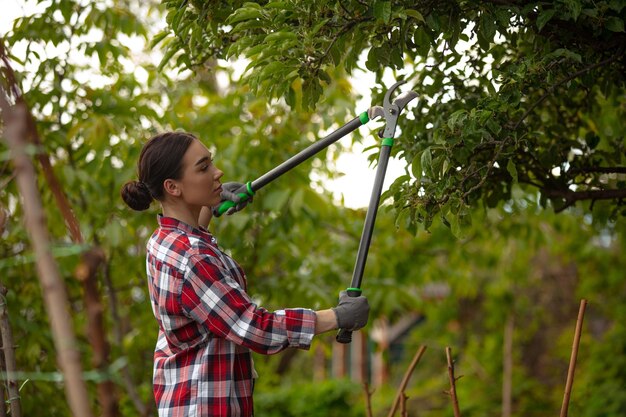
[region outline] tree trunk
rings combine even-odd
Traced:
[[[27,133],[26,124],[28,112],[24,103],[20,101],[11,107],[4,91],[0,91],[0,105],[5,126],[4,135],[13,158],[17,184],[23,199],[25,222],[36,258],[37,268],[47,312],[49,316],[59,365],[64,376],[66,395],[73,415],[77,417],[92,417],[86,385],[83,378],[80,356],[69,310],[69,304],[66,290],[55,260],[50,249],[50,241],[40,196],[37,188],[35,171],[27,149],[28,144],[25,138]]]
[[[104,252],[98,248],[94,248],[84,253],[81,262],[75,271],[75,276],[83,284],[84,299],[87,316],[87,333],[88,339],[93,349],[93,356],[92,361],[94,368],[101,372],[106,372],[109,361],[110,346],[106,338],[103,316],[103,308],[97,282],[97,272],[105,258]],[[97,389],[102,417],[114,417],[119,416],[119,412],[115,386],[109,378],[98,383]]]

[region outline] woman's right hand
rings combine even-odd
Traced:
[[[340,293],[338,305],[332,309],[336,313],[338,328],[350,331],[359,330],[367,324],[369,313],[369,306],[367,298],[361,295],[354,297],[350,296],[346,291],[341,291]]]

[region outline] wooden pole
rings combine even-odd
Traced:
[[[568,372],[566,385],[560,415],[560,417],[567,417],[570,397],[573,384],[577,356],[581,334],[585,310],[587,302],[584,298],[580,303],[579,310],[573,343]]]

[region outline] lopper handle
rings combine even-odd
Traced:
[[[236,193],[242,199],[237,203],[230,200],[226,200],[221,203],[215,211],[214,209],[214,214],[217,218],[227,212],[230,208],[234,207],[238,204],[245,201],[254,196],[254,192],[251,186],[251,181],[242,186]]]
[[[339,330],[336,336],[336,341],[343,344],[347,344],[351,343],[352,337],[352,331],[344,329],[339,329]],[[361,295],[361,290],[358,288],[348,288],[346,291],[350,297],[357,297]]]

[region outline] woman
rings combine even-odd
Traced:
[[[245,206],[233,192],[240,184],[233,184],[225,190],[220,181],[223,174],[212,162],[212,154],[194,135],[181,132],[171,132],[158,135],[149,140],[142,149],[138,163],[138,181],[127,182],[121,190],[122,198],[134,210],[146,210],[154,198],[160,202],[163,214],[158,215],[158,227],[147,243],[147,272],[151,303],[159,328],[154,358],[153,390],[160,416],[249,416],[253,414],[252,391],[255,374],[250,351],[271,355],[290,347],[309,349],[313,335],[339,328],[357,330],[367,323],[369,308],[366,297],[349,297],[342,291],[338,306],[331,309],[316,311],[301,308],[287,309],[270,312],[254,304],[246,292],[246,277],[241,267],[218,247],[215,239],[205,227],[210,219],[210,210],[226,198],[239,204],[233,210],[242,210]]]

